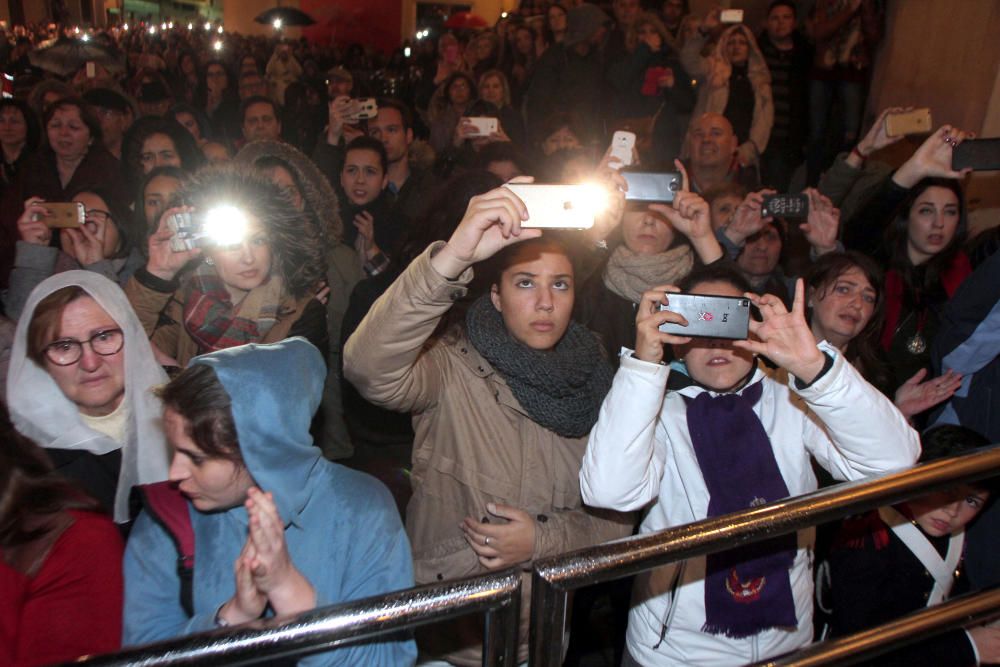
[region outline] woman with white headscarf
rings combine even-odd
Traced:
[[[16,428],[22,433],[45,447],[58,472],[76,481],[111,511],[117,524],[129,521],[128,495],[133,485],[166,480],[169,456],[161,424],[162,407],[150,389],[167,382],[167,376],[154,357],[153,350],[123,291],[109,279],[89,271],[73,270],[54,275],[38,285],[30,295],[16,329],[7,382],[8,405]]]

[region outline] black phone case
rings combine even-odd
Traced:
[[[1000,170],[1000,138],[965,140],[953,150],[952,167],[956,171],[967,168],[971,168],[976,171],[987,171]]]
[[[809,200],[807,195],[801,194],[796,195],[790,194],[783,195],[767,195],[763,197],[761,213],[761,217],[797,218],[807,218],[809,213]]]
[[[688,320],[688,327],[670,323],[659,326],[661,332],[684,336],[708,337],[740,340],[748,338],[750,313],[750,300],[744,297],[680,294],[667,294],[668,305],[660,309],[681,314]]]

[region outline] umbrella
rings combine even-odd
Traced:
[[[94,62],[100,65],[110,72],[120,72],[124,70],[124,63],[121,57],[108,48],[92,41],[85,41],[81,39],[61,38],[50,46],[29,53],[29,60],[32,65],[61,76],[68,76],[77,71],[88,62]]]
[[[280,19],[280,26],[308,26],[317,23],[310,15],[299,9],[292,7],[276,7],[265,11],[256,16],[254,21],[263,24],[272,25]]]
[[[452,14],[445,23],[445,27],[455,29],[470,29],[485,28],[489,26],[485,19],[468,11],[463,11]]]

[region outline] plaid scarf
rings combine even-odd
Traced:
[[[189,335],[195,340],[202,354],[213,351],[261,341],[275,324],[281,314],[280,302],[283,292],[283,282],[278,276],[272,275],[268,281],[247,293],[240,303],[234,305],[224,283],[212,267],[201,264],[191,276],[188,293],[184,306],[184,326]]]

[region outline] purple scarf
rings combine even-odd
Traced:
[[[752,408],[762,395],[762,382],[757,382],[746,387],[741,394],[725,394],[713,398],[707,391],[692,399],[685,397],[687,404],[687,422],[693,447],[709,493],[708,518],[753,507],[789,496],[789,492],[777,464],[768,435]],[[798,626],[789,575],[798,540],[794,533],[707,555],[705,590],[706,621],[702,631],[737,638],[749,637],[769,628]]]

